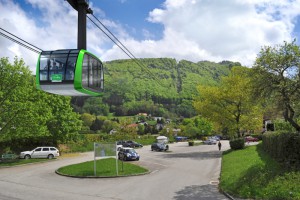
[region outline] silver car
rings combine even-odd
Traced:
[[[28,159],[33,158],[46,158],[51,159],[60,155],[58,149],[54,147],[38,147],[31,151],[25,151],[20,153],[20,158]]]
[[[204,144],[213,145],[217,144],[217,140],[212,139],[208,139],[208,140],[203,141]]]

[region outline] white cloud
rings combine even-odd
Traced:
[[[44,50],[49,50],[73,48],[77,48],[77,13],[66,1],[52,0],[27,0],[27,2],[42,14],[38,16],[31,16],[16,2],[9,0],[0,0],[0,27],[8,31],[30,43]],[[19,46],[3,37],[0,35],[0,51],[2,52],[1,57],[8,57],[12,60],[16,56],[23,58],[32,71],[35,73],[35,67],[38,58],[38,54],[34,53],[23,47]],[[100,46],[105,46],[109,40],[104,34],[100,33],[98,29],[93,24],[92,26],[87,18],[89,30],[87,32],[87,48],[94,52],[99,53],[104,53],[104,49]],[[108,24],[108,27],[119,28],[116,24],[107,20],[105,20],[104,24]],[[100,9],[94,9],[98,14],[103,15]],[[125,35],[127,35],[120,30],[117,31]]]
[[[273,0],[166,0],[161,8],[157,8],[150,12],[147,21],[151,23],[160,23],[164,28],[163,37],[159,40],[151,40],[153,34],[144,29],[144,35],[148,40],[136,40],[130,36],[120,24],[105,18],[105,13],[99,8],[92,7],[96,16],[101,17],[101,22],[107,26],[137,58],[152,57],[166,57],[190,60],[196,62],[203,60],[219,61],[226,60],[238,61],[250,67],[261,47],[265,45],[272,45],[291,40],[295,22],[300,10],[300,0],[291,1]],[[45,50],[77,47],[77,13],[66,1],[52,0],[28,0],[26,1],[41,13],[38,19],[31,16],[12,0],[0,0],[0,26],[29,42]],[[114,59],[129,58],[87,19],[88,24],[87,37],[87,48],[105,61]],[[12,58],[16,55],[22,57],[34,72],[38,55],[24,48],[17,45],[0,36],[0,45],[1,57],[8,56]]]
[[[186,58],[195,61],[204,60],[208,60],[207,55],[214,61],[227,60],[239,61],[246,65],[251,65],[260,49],[264,45],[269,45],[281,43],[285,40],[290,42],[293,28],[293,21],[295,17],[300,12],[295,12],[299,6],[299,2],[291,2],[282,4],[281,1],[257,1],[255,4],[254,1],[232,0],[201,0],[195,1],[167,0],[164,5],[165,9],[156,9],[151,12],[148,20],[155,23],[160,23],[164,25],[165,29],[164,37],[162,41],[170,41],[174,35],[169,34],[174,31],[177,35],[181,35],[181,39],[175,38],[172,40],[181,47],[184,44],[194,44],[190,48],[196,49]],[[276,20],[275,14],[279,14],[286,17]],[[263,6],[264,9],[261,8],[263,12],[258,12],[258,6]],[[182,51],[182,53],[178,52],[179,57],[183,55],[186,51]]]
[[[262,0],[179,0],[166,0],[163,8],[157,8],[149,13],[148,21],[154,23],[161,23],[164,27],[164,35],[162,39],[158,41],[150,41],[133,42],[130,40],[124,42],[128,47],[134,51],[137,57],[173,57],[177,59],[186,59],[196,62],[202,60],[209,60],[218,62],[224,60],[238,61],[247,66],[251,66],[260,50],[262,46],[280,44],[284,41],[291,41],[296,17],[299,15],[300,1]],[[120,58],[120,54],[111,49],[105,56],[107,59]]]

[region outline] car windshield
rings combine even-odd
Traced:
[[[135,150],[133,149],[126,149],[126,151],[124,152],[129,153],[135,153]]]

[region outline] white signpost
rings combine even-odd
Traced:
[[[111,157],[116,159],[116,173],[118,177],[118,161],[117,148],[117,144],[115,143],[111,143],[107,144],[99,143],[94,142],[94,176],[96,176],[96,171],[97,167],[96,165],[97,157],[101,157],[103,158],[107,157]]]

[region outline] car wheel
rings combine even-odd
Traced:
[[[139,161],[139,158],[137,158],[136,161]]]
[[[54,155],[53,154],[49,154],[47,158],[49,159],[53,159],[54,157]]]
[[[24,156],[24,159],[30,159],[31,157],[31,156],[27,154],[27,155]]]

